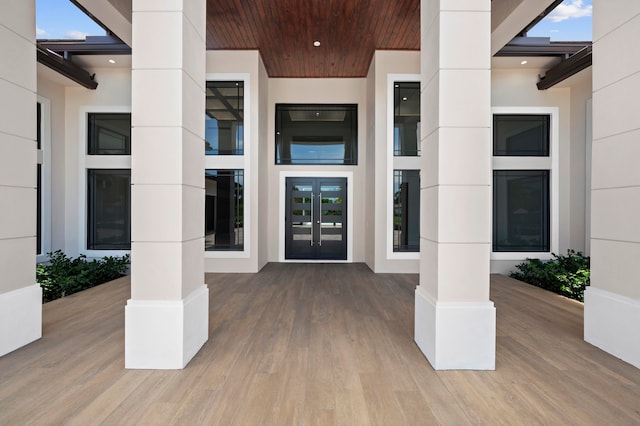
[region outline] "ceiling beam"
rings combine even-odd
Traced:
[[[238,111],[238,110],[231,105],[218,89],[218,88],[212,86],[206,88],[210,89],[215,96],[236,119],[238,121],[242,122],[243,120]]]
[[[592,46],[587,46],[577,53],[548,70],[543,77],[542,76],[537,84],[538,90],[545,90],[576,74],[592,65]]]
[[[94,79],[94,75],[89,74],[87,71],[65,58],[52,51],[37,46],[37,61],[86,88],[93,90],[97,88],[98,84]]]

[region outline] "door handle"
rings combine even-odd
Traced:
[[[319,228],[319,239],[318,243],[320,247],[322,244],[322,194],[320,191],[319,196],[319,222],[318,220]]]
[[[314,193],[311,193],[311,205],[310,203],[311,211],[310,209],[311,217],[311,226],[310,233],[311,231],[310,245],[313,246],[314,244],[314,234],[313,230],[314,226]]]

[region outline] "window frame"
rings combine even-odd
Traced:
[[[131,209],[131,168],[115,169],[94,168],[90,168],[86,169],[87,177],[87,195],[86,199],[87,207],[87,220],[86,224],[87,236],[86,246],[88,251],[102,252],[107,251],[130,251],[130,249],[120,248],[89,248],[89,241],[91,237],[96,232],[89,232],[89,225],[94,224],[91,217],[92,210],[90,207],[91,201],[95,201],[95,193],[93,198],[89,196],[89,188],[91,183],[89,177],[90,174],[97,171],[108,172],[107,175],[124,175],[128,170],[129,184],[129,213],[126,219],[128,222],[130,243],[131,245],[131,231],[132,233],[131,224],[132,220]],[[98,245],[95,241],[93,245]]]
[[[417,250],[411,250],[407,249],[403,250],[398,248],[395,244],[395,192],[394,195],[394,203],[392,211],[392,226],[394,227],[392,235],[392,244],[394,253],[420,253],[420,224],[419,226],[420,217],[418,217],[418,245]],[[420,192],[420,169],[393,169],[394,188],[395,191],[395,186],[396,174],[399,172],[404,175],[404,172],[418,172],[418,195]],[[420,199],[418,199],[418,216],[420,209]],[[407,231],[402,230],[399,235],[401,235]]]
[[[40,125],[40,147],[37,151],[37,164],[41,166],[41,177],[40,200],[41,211],[40,220],[40,231],[41,253],[36,253],[36,263],[48,261],[48,256],[45,254],[52,250],[51,233],[52,228],[51,213],[51,107],[50,99],[37,95],[37,103],[41,104]]]
[[[218,252],[222,251],[229,252],[240,252],[244,251],[245,243],[245,223],[246,219],[244,216],[245,209],[244,206],[246,200],[244,195],[245,191],[246,182],[245,181],[245,169],[205,169],[205,176],[209,172],[214,171],[218,173],[223,172],[233,172],[234,182],[238,177],[237,172],[240,172],[240,177],[242,181],[243,216],[242,235],[242,249],[238,249],[237,246],[230,248],[216,248],[206,249],[206,240],[205,243],[205,252]],[[206,181],[205,183],[205,241],[207,237],[206,222]]]
[[[251,255],[252,233],[252,178],[255,169],[252,142],[252,104],[251,100],[252,92],[250,73],[207,73],[205,77],[205,83],[211,81],[243,81],[244,85],[244,117],[243,155],[204,155],[203,177],[206,170],[243,170],[244,178],[243,196],[244,200],[244,238],[242,250],[203,250],[205,259],[249,259]],[[204,230],[205,223],[202,224]]]
[[[491,260],[524,260],[528,258],[536,258],[544,260],[551,259],[553,253],[558,253],[559,245],[559,122],[560,115],[559,107],[492,107],[491,130],[492,140],[491,151],[492,165],[491,194],[492,198],[491,209]],[[546,252],[493,252],[493,220],[494,216],[493,205],[493,174],[494,170],[548,170],[550,182],[549,188],[550,222],[550,250]],[[549,137],[549,156],[544,157],[538,156],[494,156],[493,149],[494,115],[546,115],[550,116]]]
[[[393,198],[394,184],[394,170],[421,170],[421,161],[423,150],[421,148],[419,156],[394,156],[394,84],[397,82],[419,82],[422,88],[421,74],[395,74],[391,73],[387,75],[387,97],[386,120],[387,124],[386,139],[386,181],[387,185],[386,190],[386,210],[387,214],[386,223],[386,256],[387,260],[420,260],[420,250],[415,252],[401,251],[394,251],[393,238],[393,222],[394,218],[393,214],[394,202]],[[421,134],[418,143],[423,139]],[[420,205],[422,209],[422,203]]]
[[[247,109],[248,109],[246,87],[248,78],[233,78],[235,79],[225,78],[209,78],[209,76],[224,75],[220,74],[207,74],[207,78],[205,80],[205,88],[209,82],[243,82],[243,106],[242,110],[243,114],[243,120],[242,125],[243,129],[242,142],[242,154],[235,153],[233,154],[207,154],[205,149],[205,158],[218,156],[230,158],[237,157],[241,157],[246,154],[247,134]],[[205,130],[205,138],[206,136],[206,128]],[[229,75],[224,74],[225,76]],[[206,105],[205,110],[206,112]]]
[[[88,230],[89,220],[88,203],[89,199],[88,188],[88,169],[131,169],[131,155],[103,155],[89,154],[89,113],[127,113],[131,114],[131,105],[121,105],[119,106],[85,106],[80,109],[79,130],[79,153],[80,163],[78,179],[79,185],[78,202],[78,217],[82,220],[78,220],[78,243],[79,253],[91,258],[100,258],[106,256],[122,256],[131,252],[131,249],[88,249]]]
[[[333,167],[354,167],[358,166],[359,142],[359,103],[299,103],[277,102],[274,106],[274,166],[301,166],[306,167],[310,166]],[[352,115],[352,124],[351,128],[352,136],[352,140],[350,144],[345,143],[345,155],[343,156],[342,163],[316,162],[307,162],[304,160],[295,160],[291,157],[289,162],[278,162],[278,153],[279,143],[282,138],[278,130],[279,126],[279,107],[295,109],[297,107],[344,107],[346,112],[348,109]],[[349,146],[351,153],[350,162],[345,162],[347,158],[346,151]]]

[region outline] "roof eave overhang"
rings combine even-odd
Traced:
[[[37,48],[37,61],[64,76],[88,89],[95,90],[99,84],[94,80],[94,76],[68,59],[50,50],[44,48],[38,45]]]
[[[540,90],[545,90],[550,88],[568,78],[584,70],[592,65],[592,46],[587,46],[580,51],[569,57],[547,71],[544,76],[542,76],[537,84],[537,88]]]

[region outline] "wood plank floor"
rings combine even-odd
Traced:
[[[124,306],[129,294],[129,279],[124,278],[43,306],[44,338],[0,359],[0,425],[47,424],[322,425],[536,424],[615,425],[640,424],[640,371],[582,341],[582,305],[502,276],[492,276],[491,297],[497,308],[497,370],[492,372],[458,371],[434,372],[413,341],[413,309],[417,275],[375,275],[365,265],[306,264],[270,264],[259,274],[207,274],[210,291],[210,333],[208,342],[183,371],[137,371],[124,369]]]

